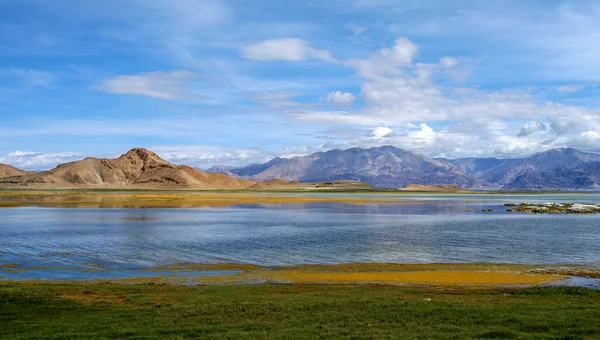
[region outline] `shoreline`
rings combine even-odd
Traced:
[[[592,196],[596,193],[502,193],[496,192],[476,193],[436,192],[382,191],[378,192],[362,191],[256,191],[208,191],[108,190],[8,190],[0,189],[0,208],[7,207],[25,207],[30,206],[68,208],[189,208],[216,207],[227,207],[235,205],[266,205],[323,203],[396,205],[401,204],[427,204],[427,201],[413,198],[425,198],[430,196],[454,198],[461,197],[472,198],[473,202],[480,201],[483,196],[497,197],[515,195],[527,197],[560,195],[580,197]]]
[[[18,264],[0,264],[0,284],[16,283],[79,284],[110,283],[133,284],[204,285],[246,285],[269,284],[312,285],[367,285],[371,284],[410,287],[456,288],[467,289],[512,288],[528,288],[540,286],[578,286],[578,280],[600,289],[600,268],[570,265],[548,265],[473,263],[406,264],[384,263],[369,263],[313,264],[282,266],[260,266],[249,264],[224,263],[218,264],[201,264],[186,263],[159,266],[135,270],[111,270],[99,267],[94,268],[24,267]],[[59,275],[67,275],[73,279],[61,279]]]

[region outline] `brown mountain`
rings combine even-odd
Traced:
[[[14,167],[6,164],[0,164],[0,178],[11,177],[16,176],[20,176],[28,174],[28,172]]]
[[[123,189],[243,189],[252,186],[255,182],[234,178],[223,174],[205,173],[187,166],[180,166],[172,164],[162,159],[154,153],[146,149],[135,148],[116,159],[87,158],[83,160],[59,165],[55,168],[46,172],[24,174],[19,176],[0,178],[0,187],[62,188],[100,188]]]

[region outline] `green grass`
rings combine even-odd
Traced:
[[[552,288],[506,291],[447,291],[425,290],[380,286],[255,285],[186,287],[187,286],[94,284],[84,285],[54,284],[40,285],[10,283],[0,285],[0,338],[11,339],[39,338],[43,339],[94,338],[164,339],[209,338],[271,339],[324,338],[357,339],[361,338],[438,339],[489,338],[590,339],[600,338],[600,292],[576,288]]]

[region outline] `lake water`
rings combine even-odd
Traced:
[[[565,214],[543,215],[507,212],[504,203],[537,202],[559,202],[600,203],[600,195],[474,195],[421,195],[399,195],[403,200],[410,198],[412,204],[385,204],[381,205],[326,203],[233,206],[220,208],[112,209],[18,207],[0,209],[0,264],[18,264],[23,268],[39,268],[34,270],[15,273],[5,269],[0,270],[0,277],[12,279],[59,277],[64,278],[87,278],[86,270],[76,275],[59,269],[108,269],[114,272],[152,268],[161,265],[183,263],[238,263],[264,265],[281,265],[362,262],[425,263],[505,263],[582,265],[600,268],[600,215],[569,215]],[[494,209],[485,214],[482,209]]]

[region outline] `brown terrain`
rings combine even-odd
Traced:
[[[438,192],[457,192],[468,191],[466,190],[454,185],[440,185],[430,186],[415,184],[410,184],[403,188],[399,190],[408,191],[415,191]]]
[[[257,183],[255,182],[234,178],[226,175],[202,172],[190,167],[174,165],[162,159],[154,153],[146,149],[135,148],[116,159],[87,158],[83,160],[62,164],[51,170],[37,173],[29,173],[15,169],[16,171],[9,171],[2,167],[0,173],[6,172],[10,177],[0,178],[0,187],[9,188],[37,188],[68,189],[79,188],[136,189],[245,189]]]
[[[20,176],[28,174],[28,172],[23,170],[18,169],[12,166],[5,164],[0,164],[0,178],[19,176]]]

